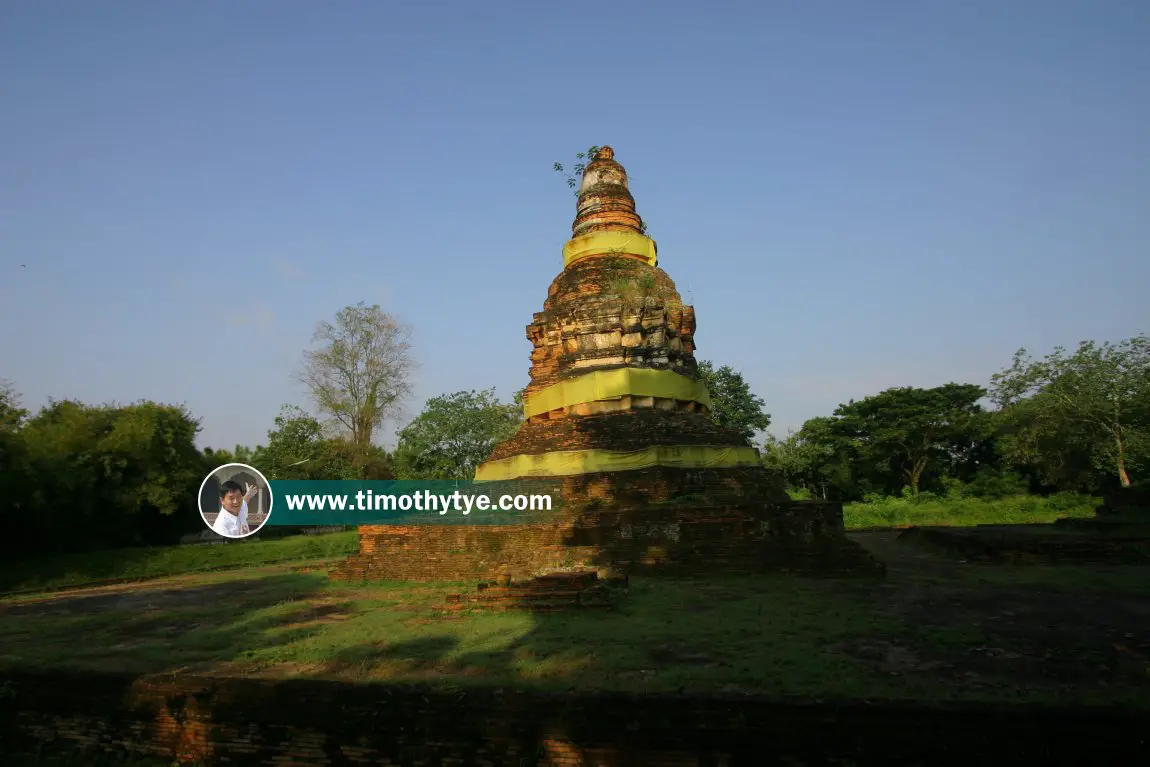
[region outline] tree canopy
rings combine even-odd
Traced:
[[[728,365],[715,368],[712,362],[703,361],[698,364],[699,375],[707,386],[711,399],[710,415],[713,421],[721,426],[735,430],[751,441],[756,434],[766,429],[771,424],[771,417],[765,410],[765,400],[753,394],[741,374]]]
[[[431,398],[426,404],[421,414],[400,432],[396,456],[400,476],[404,479],[446,479],[473,480],[476,467],[486,459],[497,443],[511,436],[522,421],[522,404],[514,402],[507,404],[500,402],[493,389],[479,391],[462,391]]]
[[[376,305],[367,306],[363,302],[344,308],[338,313],[334,324],[325,321],[318,324],[313,341],[319,347],[305,351],[302,381],[309,389],[320,413],[331,418],[343,428],[357,446],[365,447],[371,444],[376,431],[386,418],[394,415],[411,389],[410,376],[415,363],[410,353],[410,330]]]
[[[1012,366],[992,376],[992,398],[1004,410],[1012,409],[1014,417],[1008,420],[1014,428],[1013,448],[1018,459],[1032,463],[1038,455],[1061,445],[1062,452],[1075,452],[1095,465],[1109,467],[1122,486],[1129,486],[1131,464],[1143,467],[1150,457],[1150,339],[1144,334],[1116,343],[1081,342],[1073,353],[1060,346],[1040,360],[1032,359],[1024,348],[1015,353]],[[1065,458],[1056,464],[1065,465]]]

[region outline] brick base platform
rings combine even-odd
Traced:
[[[557,571],[593,570],[608,576],[661,573],[682,574],[777,572],[835,575],[854,574],[871,575],[884,573],[884,566],[844,534],[841,504],[821,502],[790,502],[760,507],[667,505],[601,511],[585,509],[564,512],[554,523],[513,526],[362,526],[360,552],[344,561],[332,574],[333,579],[348,581],[391,580],[473,582],[509,576],[517,582]]]

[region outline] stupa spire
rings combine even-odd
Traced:
[[[642,220],[636,211],[635,201],[629,190],[627,173],[621,164],[614,159],[614,150],[608,146],[601,146],[593,158],[585,167],[578,194],[577,211],[572,228],[573,238],[599,231],[628,231],[643,234]]]
[[[645,234],[645,225],[636,210],[635,200],[629,190],[626,170],[614,158],[614,150],[608,146],[601,146],[585,167],[578,192],[577,211],[572,227],[572,238],[564,245],[563,255],[565,267],[587,258],[603,256],[639,259],[655,267],[658,263],[656,242]]]

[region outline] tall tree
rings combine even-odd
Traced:
[[[941,473],[970,452],[985,429],[986,415],[978,402],[987,393],[978,385],[951,383],[930,389],[907,387],[892,388],[859,401],[852,401],[837,408],[831,430],[833,434],[850,442],[862,460],[888,464],[899,471],[911,493],[918,494],[925,471],[932,468]]]
[[[1132,460],[1145,460],[1150,443],[1150,337],[1143,334],[1117,343],[1083,341],[1072,354],[1060,346],[1042,359],[1034,360],[1024,348],[1015,353],[1012,366],[994,375],[991,382],[992,399],[1005,410],[1015,408],[1027,417],[1020,424],[1024,444],[1035,445],[1055,433],[1072,434],[1083,444],[1088,445],[1097,460],[1106,464],[1121,486],[1131,485],[1129,468]]]
[[[737,431],[748,440],[752,440],[756,433],[766,429],[770,425],[771,417],[765,410],[765,401],[753,394],[740,373],[726,365],[716,368],[710,361],[703,361],[698,364],[699,374],[709,390],[711,401],[710,415],[713,421],[719,425]]]
[[[410,377],[414,364],[410,351],[410,329],[382,310],[378,305],[367,306],[363,302],[345,308],[337,314],[335,323],[320,322],[312,340],[319,347],[305,352],[302,380],[308,387],[321,414],[332,418],[349,434],[353,443],[363,448],[370,445],[376,430],[387,418],[395,415],[404,398],[411,392]]]
[[[522,421],[522,406],[514,403],[506,404],[499,401],[493,389],[481,391],[463,391],[432,398],[426,404],[422,413],[399,433],[396,460],[400,477],[404,479],[473,479],[476,467],[486,459],[497,443],[512,435]]]

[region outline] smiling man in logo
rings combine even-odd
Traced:
[[[246,489],[236,482],[228,480],[220,484],[220,511],[212,528],[217,533],[226,537],[233,538],[242,537],[250,533],[248,522],[248,501],[255,497],[258,492],[258,487],[254,485],[247,485]]]

